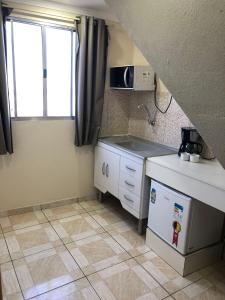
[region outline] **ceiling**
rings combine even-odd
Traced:
[[[111,11],[108,6],[105,2],[104,0],[4,0],[5,3],[14,3],[20,5],[28,5],[53,9],[65,11],[70,13],[74,12],[83,15],[81,14],[88,15],[94,15],[95,17],[104,19],[110,21],[117,21],[116,17],[111,13]]]
[[[48,2],[58,3],[61,4],[66,5],[73,6],[86,9],[91,9],[105,11],[108,9],[106,5],[104,0],[48,0]]]

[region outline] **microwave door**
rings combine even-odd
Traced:
[[[124,79],[124,74],[126,67],[113,67],[115,68],[111,68],[110,73],[110,86],[114,88],[125,88]]]
[[[129,67],[126,67],[124,70],[124,74],[123,78],[124,80],[124,84],[125,88],[129,88],[128,81],[128,77],[129,73],[128,75],[129,71]]]
[[[123,75],[124,79],[123,77],[124,81],[124,87],[126,88],[133,89],[134,79],[134,67],[132,66],[127,66],[124,70],[124,77]]]

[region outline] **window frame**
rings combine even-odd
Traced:
[[[11,117],[12,120],[20,121],[27,120],[74,120],[76,115],[73,115],[74,110],[73,105],[75,105],[75,87],[73,83],[75,80],[75,74],[74,69],[75,71],[76,55],[76,50],[74,42],[77,38],[75,34],[76,32],[76,26],[70,26],[54,24],[46,22],[38,21],[33,21],[33,20],[9,16],[5,21],[10,22],[11,32],[10,40],[11,38],[12,64],[13,85],[14,91],[13,89],[14,99],[14,112],[15,116]],[[14,37],[14,31],[13,22],[25,23],[23,24],[34,25],[41,27],[42,51],[42,64],[43,74],[42,78],[43,82],[43,116],[17,116],[17,102],[16,79],[15,60]],[[71,33],[71,61],[70,84],[70,116],[47,116],[47,79],[44,75],[45,70],[47,70],[47,54],[46,31],[47,27],[63,30],[70,31]]]

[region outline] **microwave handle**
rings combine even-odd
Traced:
[[[126,67],[124,71],[124,83],[126,88],[128,88],[127,77],[127,75],[129,67]]]

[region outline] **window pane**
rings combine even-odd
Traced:
[[[46,43],[47,51],[46,49],[47,63],[47,108],[48,116],[71,116],[71,63],[71,32],[66,30],[51,28],[46,28]]]
[[[7,65],[8,81],[9,93],[10,107],[11,117],[14,117],[15,115],[15,107],[14,90],[13,71],[12,55],[12,51],[11,32],[11,22],[7,21],[6,24],[6,33],[7,51]]]
[[[42,46],[41,27],[33,25],[14,22],[14,38],[15,60],[16,89],[17,93],[17,116],[22,117],[43,116],[43,75],[42,52]]]
[[[76,90],[75,81],[76,79],[75,74],[76,74],[75,70],[76,62],[76,55],[78,50],[77,48],[79,44],[78,41],[78,36],[76,32],[73,32],[73,46],[72,69],[72,116],[75,116],[75,108]]]

